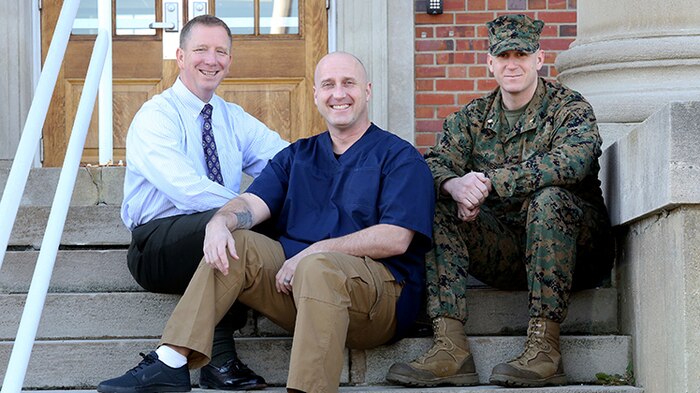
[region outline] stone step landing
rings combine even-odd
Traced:
[[[101,340],[44,340],[36,342],[31,358],[24,385],[28,389],[93,389],[100,381],[120,375],[136,365],[141,359],[138,352],[150,352],[157,344],[157,339],[105,339]],[[630,359],[631,339],[626,336],[563,336],[561,340],[565,371],[571,384],[591,384],[597,382],[596,373],[624,375]],[[408,338],[393,344],[369,350],[347,350],[341,378],[341,384],[373,386],[386,384],[384,377],[390,365],[397,361],[410,361],[428,349],[433,341],[429,338]],[[236,341],[241,359],[273,385],[282,386],[286,381],[291,338],[279,337],[275,338],[242,338]],[[469,340],[481,383],[487,384],[492,368],[497,364],[511,359],[521,353],[525,340],[525,336],[470,336]],[[12,341],[0,341],[0,365],[7,365],[11,351]],[[197,371],[193,371],[192,380],[195,384],[198,380]],[[4,370],[0,369],[0,377],[4,378]]]

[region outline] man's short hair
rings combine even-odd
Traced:
[[[182,29],[180,36],[180,42],[179,44],[180,48],[184,49],[185,44],[190,37],[191,31],[193,27],[197,25],[214,26],[219,26],[223,28],[227,33],[229,37],[229,48],[231,47],[232,43],[231,33],[230,29],[226,23],[218,17],[212,15],[208,15],[204,14],[196,17],[187,22]]]

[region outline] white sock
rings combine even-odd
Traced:
[[[187,358],[170,347],[163,345],[159,347],[155,351],[158,356],[159,360],[168,366],[172,368],[179,368],[187,364]]]

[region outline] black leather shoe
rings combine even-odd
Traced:
[[[137,366],[120,377],[101,382],[97,387],[97,391],[103,393],[145,393],[168,392],[187,392],[191,391],[190,375],[186,365],[179,368],[171,368],[159,360],[156,352],[152,352],[147,355],[139,354],[144,358]]]
[[[219,368],[209,364],[201,368],[200,377],[200,388],[206,389],[227,390],[252,390],[263,389],[267,387],[265,380],[250,369],[237,358],[232,358]]]

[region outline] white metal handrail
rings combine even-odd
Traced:
[[[35,153],[41,137],[41,131],[43,127],[54,88],[71,32],[72,24],[77,12],[80,0],[66,0],[63,5],[47,55],[46,59],[27,117],[13,162],[0,203],[0,213],[3,223],[0,227],[0,268],[1,268],[18,209]]]
[[[101,16],[110,15],[108,24],[101,21],[83,88],[59,180],[34,273],[2,386],[2,393],[17,393],[21,391],[44,305],[70,203],[97,94],[100,87],[100,107],[108,106],[109,127],[99,130],[101,134],[107,132],[111,141],[112,130],[111,121],[112,90],[111,85],[111,26],[111,13],[111,0],[100,0]],[[0,216],[6,225],[0,226],[0,268],[4,258],[10,235],[28,176],[33,156],[38,144],[50,101],[67,45],[80,0],[65,0],[58,21],[27,119],[0,204]],[[106,69],[109,85],[102,90],[107,81],[101,76]],[[111,161],[111,142],[109,148]]]
[[[69,142],[47,225],[47,230],[44,236],[32,281],[4,380],[1,393],[20,392],[41,316],[70,202],[90,121],[95,104],[101,75],[104,67],[111,31],[99,30],[91,58]]]

